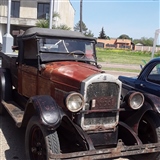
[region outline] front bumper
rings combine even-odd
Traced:
[[[70,153],[62,154],[50,154],[50,160],[57,159],[63,159],[70,160],[68,159],[77,160],[95,160],[113,158],[127,157],[128,156],[142,154],[151,153],[160,152],[160,143],[145,144],[141,145],[127,146],[124,145],[122,141],[119,141],[117,147],[113,148],[102,149],[98,150],[85,151],[79,152]]]

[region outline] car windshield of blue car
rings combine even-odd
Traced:
[[[45,38],[41,38],[39,41],[39,48],[40,54],[42,61],[57,60],[75,60],[90,61],[94,62],[96,59],[95,55],[94,44],[95,42],[91,40],[73,39],[57,39]]]

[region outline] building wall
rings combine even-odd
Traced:
[[[4,25],[0,24],[0,41],[1,45],[3,41],[3,36],[6,30],[5,27],[6,29],[6,25]]]
[[[11,17],[11,29],[19,28],[20,29],[26,27],[27,30],[27,28],[35,26],[37,21],[37,9],[38,3],[50,3],[50,0],[13,0],[16,1],[20,1],[20,5],[19,18],[17,18]],[[74,17],[75,11],[72,5],[69,0],[61,1],[63,0],[54,0],[55,4],[54,5],[54,12],[58,12],[60,15],[60,20],[58,17],[55,22],[54,20],[53,23],[56,23],[57,26],[63,24],[67,25],[69,27],[73,30],[74,26]],[[8,0],[0,0],[0,43],[2,43],[2,37],[5,33],[6,31],[6,27],[4,27],[7,23],[7,17],[8,9],[7,11],[8,4]],[[12,30],[11,31],[12,33]]]
[[[57,4],[58,0],[56,0],[56,3],[54,8],[56,9],[54,10],[60,14],[60,18],[57,18],[56,24],[58,25],[65,24],[73,30],[74,26],[74,18],[75,10],[74,10],[72,5],[71,4],[69,0],[63,1],[59,1],[59,4],[58,2]]]
[[[110,40],[106,39],[97,39],[98,44],[99,43],[103,43],[104,44],[104,48],[126,48],[131,49],[132,48],[131,41],[132,40],[126,39],[108,39]]]
[[[26,18],[37,19],[37,0],[35,0],[29,1],[29,4],[28,1],[21,0],[20,5],[20,18]]]
[[[8,1],[6,0],[0,0],[0,16],[7,16],[7,5]]]
[[[55,0],[54,7],[54,12],[58,12],[60,14],[60,18],[57,19],[57,24],[65,24],[72,28],[73,30],[74,26],[74,17],[75,11],[71,3],[70,4],[70,0],[60,1],[62,0]],[[45,3],[50,3],[50,0],[34,0],[30,1],[24,0],[18,0],[16,1],[20,1],[20,13],[19,18],[32,19],[38,20],[37,19],[37,7],[38,2]],[[8,1],[6,0],[0,0],[0,17],[7,17],[7,11]],[[1,20],[0,22],[1,24]]]
[[[121,48],[120,45],[120,43],[124,42],[125,47],[124,48],[126,47],[126,49],[132,49],[136,51],[143,51],[152,52],[153,47],[152,46],[148,46],[136,45],[133,47],[131,43],[131,40],[127,40],[113,39],[107,40],[109,39],[97,39],[97,42],[102,44],[100,45],[96,45],[103,48]],[[156,52],[160,51],[160,47],[156,47],[155,49],[155,53]],[[106,45],[109,44],[108,46]]]

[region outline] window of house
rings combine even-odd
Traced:
[[[14,17],[19,18],[20,4],[20,2],[18,1],[12,1],[11,4],[11,17]]]
[[[37,12],[37,19],[48,19],[49,17],[49,10],[50,6],[49,3],[38,3]]]

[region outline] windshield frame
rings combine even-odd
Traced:
[[[97,61],[95,46],[95,41],[88,39],[65,38],[59,37],[61,38],[46,37],[42,37],[38,39],[39,51],[39,55],[42,62],[61,61],[67,60],[68,61],[80,61],[91,62],[96,63]],[[63,50],[58,51],[60,45],[62,45]],[[69,47],[72,47],[76,50],[72,51],[71,51]],[[49,49],[53,47],[53,49],[51,50]],[[82,49],[80,48],[81,46],[82,48]]]

